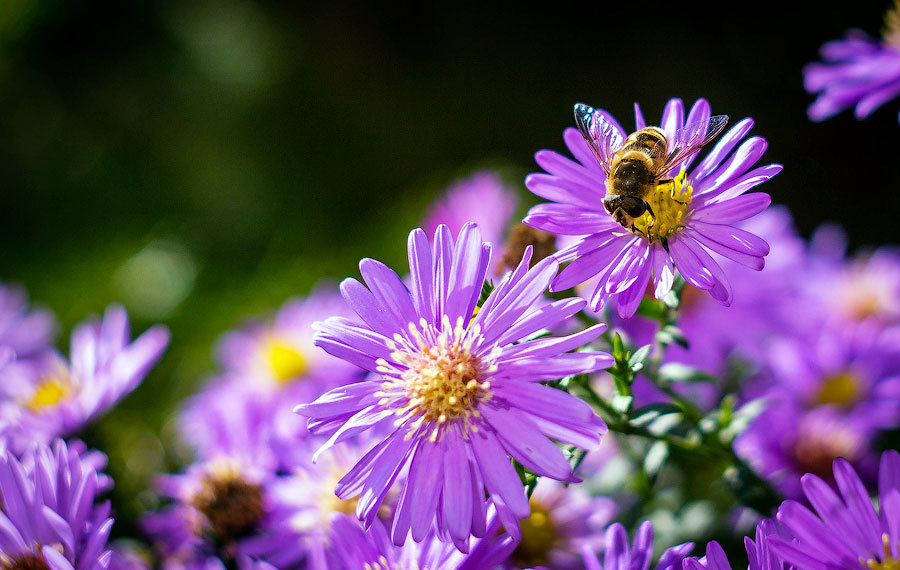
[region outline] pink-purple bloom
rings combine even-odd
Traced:
[[[525,182],[530,191],[552,202],[533,206],[524,220],[527,225],[560,235],[580,236],[574,243],[555,254],[561,262],[572,261],[554,280],[550,290],[562,291],[599,276],[590,301],[592,310],[598,310],[615,298],[619,315],[627,318],[634,314],[649,283],[656,298],[663,298],[673,286],[675,268],[694,287],[707,291],[723,305],[730,305],[733,295],[729,280],[713,253],[760,271],[770,247],[763,239],[734,225],[765,210],[771,200],[767,193],[746,193],[777,174],[782,166],[774,164],[753,168],[768,146],[761,136],[743,140],[754,123],[748,117],[726,132],[705,158],[692,168],[697,151],[671,167],[672,182],[659,184],[651,199],[656,214],[644,213],[628,231],[603,206],[608,175],[580,132],[572,127],[563,132],[565,142],[575,161],[547,149],[535,154],[536,162],[548,172],[528,175]],[[685,144],[696,135],[695,130],[710,121],[710,105],[702,98],[695,103],[686,117],[681,99],[671,99],[665,107],[660,126],[671,146]],[[596,109],[591,116],[609,128],[595,130],[591,135],[596,144],[607,145],[616,140],[624,140],[628,134],[608,112]],[[647,126],[639,107],[635,106],[636,130]]]
[[[585,566],[587,570],[614,570],[623,569],[648,570],[651,566],[653,559],[653,529],[650,521],[645,521],[638,528],[634,535],[633,541],[629,544],[627,532],[621,524],[615,523],[609,526],[605,533],[605,542],[603,553],[602,562],[591,548],[587,546],[581,547]],[[677,570],[681,568],[682,560],[693,549],[694,543],[688,542],[667,549],[661,555],[654,566],[654,570]]]
[[[71,435],[91,422],[136,388],[163,353],[169,341],[169,333],[165,327],[156,325],[131,342],[128,318],[124,308],[115,305],[108,308],[102,319],[92,319],[77,326],[72,333],[69,360],[54,352],[45,352],[38,358],[9,363],[0,370],[0,437],[7,438],[13,450],[21,451],[34,441],[46,443],[56,437]]]
[[[14,285],[0,284],[0,346],[10,348],[19,359],[29,358],[48,349],[57,325],[55,317],[51,312],[44,309],[36,309],[29,307],[25,290],[21,287]]]
[[[390,532],[395,543],[402,544],[409,533],[420,542],[434,525],[440,538],[450,539],[463,550],[470,536],[485,537],[487,508],[493,504],[504,527],[518,538],[518,521],[531,512],[523,486],[510,461],[510,457],[536,474],[563,481],[578,481],[565,455],[551,439],[585,448],[595,448],[607,427],[583,400],[539,383],[611,366],[609,354],[594,351],[568,352],[592,342],[606,327],[600,324],[570,336],[529,339],[529,335],[555,325],[577,313],[586,303],[580,299],[565,299],[534,307],[558,270],[558,261],[548,257],[529,271],[530,247],[519,265],[478,305],[492,251],[474,224],[466,224],[455,241],[447,226],[438,226],[432,243],[420,228],[409,233],[410,290],[393,270],[370,258],[359,263],[366,285],[349,278],[340,285],[344,297],[365,324],[334,317],[318,324],[317,344],[327,351],[381,376],[332,390],[311,403],[298,406],[296,411],[309,417],[309,431],[331,437],[318,453],[356,434],[380,428],[389,432],[339,482],[335,492],[343,500],[359,495],[357,515],[370,526],[388,490],[402,472],[408,471]]]
[[[882,455],[878,477],[877,510],[859,477],[847,461],[839,459],[834,462],[833,473],[838,492],[817,476],[808,473],[802,479],[803,490],[812,509],[794,500],[785,501],[778,510],[777,519],[789,536],[769,536],[770,546],[781,559],[801,570],[836,570],[850,568],[894,568],[900,561],[900,454],[890,449]]]
[[[467,222],[476,223],[481,231],[483,240],[498,247],[504,243],[507,231],[518,203],[518,196],[514,190],[505,185],[499,173],[487,170],[475,173],[451,185],[442,197],[432,204],[424,219],[422,226],[427,235],[433,235],[439,225],[444,224],[448,226],[452,234],[456,235]]]
[[[807,111],[811,120],[820,121],[827,119],[849,107],[855,107],[854,114],[857,119],[864,119],[877,109],[900,94],[900,12],[897,4],[886,14],[883,38],[873,38],[859,30],[851,30],[843,39],[826,42],[819,51],[823,61],[807,65],[803,70],[805,90],[812,94],[819,94]]]
[[[113,523],[109,503],[96,504],[96,495],[108,485],[108,478],[97,473],[91,461],[83,461],[79,445],[69,449],[62,440],[55,440],[51,446],[36,444],[28,449],[21,460],[8,452],[0,460],[0,565],[4,568],[48,568],[52,570],[105,570],[110,563],[111,551],[105,546]],[[93,461],[98,458],[92,452]]]

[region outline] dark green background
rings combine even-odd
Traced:
[[[540,148],[562,149],[561,131],[572,123],[572,104],[580,100],[613,112],[629,127],[632,101],[640,101],[649,120],[657,119],[668,97],[709,98],[714,112],[757,119],[755,133],[769,138],[767,161],[784,163],[785,171],[765,187],[775,200],[790,206],[804,235],[825,219],[845,224],[855,245],[896,242],[900,159],[896,101],[861,123],[847,113],[820,125],[807,121],[800,72],[822,43],[854,25],[877,34],[886,2],[785,3],[691,4],[619,3],[547,4],[531,12],[513,4],[475,7],[459,3],[407,9],[358,5],[335,6],[229,0],[133,2],[4,0],[0,5],[0,168],[3,186],[0,228],[1,278],[26,284],[34,299],[59,313],[65,336],[74,323],[117,299],[125,299],[140,330],[157,320],[172,328],[173,346],[147,382],[88,436],[110,454],[121,508],[133,512],[153,501],[139,492],[147,473],[177,458],[169,420],[172,407],[213,370],[209,349],[216,337],[246,314],[264,312],[293,294],[305,294],[318,280],[354,274],[356,261],[365,254],[401,267],[405,260],[405,237],[431,199],[451,180],[481,166],[499,167],[514,185],[535,168],[531,155]],[[148,309],[121,274],[148,245],[185,276],[184,302],[161,310]],[[142,284],[152,294],[169,287],[164,264]]]

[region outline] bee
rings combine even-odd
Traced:
[[[728,117],[724,115],[713,116],[708,119],[689,123],[676,133],[673,141],[669,141],[661,128],[653,126],[643,128],[623,138],[620,128],[608,120],[604,113],[582,103],[577,103],[574,108],[576,123],[586,142],[607,176],[605,196],[602,201],[605,209],[620,225],[632,231],[634,219],[648,212],[655,220],[655,215],[646,199],[659,185],[671,182],[670,171],[686,158],[718,136],[725,127]]]

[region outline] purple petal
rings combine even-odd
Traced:
[[[557,446],[539,432],[531,422],[517,417],[513,413],[496,409],[489,405],[481,407],[485,420],[495,429],[505,449],[522,465],[540,475],[544,475],[560,481],[577,481],[572,472],[571,467]]]
[[[391,311],[398,322],[404,326],[408,323],[418,321],[418,317],[409,291],[406,286],[396,273],[381,262],[368,258],[363,258],[359,264],[360,272],[368,288],[377,301],[379,305]]]
[[[523,487],[519,478],[509,460],[508,455],[491,432],[487,430],[480,430],[469,437],[480,470],[489,493],[493,496],[501,498],[504,504],[517,518],[526,518],[530,512],[530,506]]]
[[[771,197],[764,193],[752,193],[743,195],[724,201],[718,201],[694,210],[690,215],[690,221],[703,221],[708,223],[723,224],[741,221],[756,215],[766,209],[771,204]]]

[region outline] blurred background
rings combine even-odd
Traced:
[[[175,406],[214,370],[210,349],[216,338],[247,315],[262,315],[322,280],[355,275],[358,258],[371,255],[399,268],[405,263],[405,235],[449,182],[478,168],[494,167],[523,191],[522,214],[531,202],[521,183],[539,148],[563,149],[561,132],[573,123],[571,107],[578,100],[609,110],[631,128],[632,103],[639,100],[649,121],[657,120],[668,97],[708,98],[715,113],[756,119],[754,132],[770,142],[765,161],[785,164],[784,172],[765,186],[775,201],[789,205],[804,236],[826,219],[844,224],[853,247],[900,242],[897,101],[859,123],[847,112],[822,124],[809,123],[804,109],[813,99],[802,90],[801,67],[817,58],[818,46],[855,26],[878,35],[887,1],[834,2],[784,9],[784,2],[742,3],[740,17],[713,4],[637,3],[546,4],[539,12],[504,6],[473,8],[461,3],[410,8],[230,0],[118,2],[95,0],[5,0],[0,3],[0,165],[3,187],[0,229],[2,280],[24,283],[34,301],[52,309],[61,317],[61,347],[73,324],[117,299],[127,306],[139,331],[158,321],[172,328],[172,346],[149,380],[87,435],[92,444],[109,452],[121,509],[141,510],[150,496],[141,493],[147,474],[179,459],[169,421]]]

